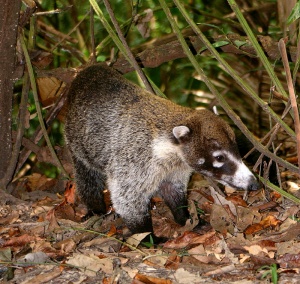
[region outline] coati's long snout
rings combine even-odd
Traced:
[[[80,72],[71,85],[68,96],[69,107],[65,123],[65,138],[73,160],[75,180],[79,195],[90,211],[96,213],[105,213],[105,205],[102,191],[106,186],[110,190],[111,198],[115,211],[120,214],[132,233],[153,231],[149,207],[151,196],[159,193],[171,210],[177,223],[184,225],[189,216],[186,194],[188,182],[192,172],[196,171],[234,188],[256,190],[258,186],[255,177],[243,163],[238,152],[233,131],[221,118],[206,110],[195,110],[177,105],[168,100],[153,95],[136,85],[123,78],[118,72],[102,64],[98,64],[89,67]]]
[[[228,154],[227,159],[228,159],[227,164],[224,163],[223,167],[227,167],[229,163],[233,165],[233,170],[232,174],[225,174],[221,175],[219,182],[227,186],[237,189],[242,189],[251,191],[252,190],[256,190],[259,188],[259,184],[253,174],[244,163],[240,160],[235,159],[229,155]]]

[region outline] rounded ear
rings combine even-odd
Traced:
[[[184,138],[185,137],[190,133],[190,129],[186,126],[178,126],[174,127],[172,132],[173,132],[174,137],[179,140],[180,139]]]

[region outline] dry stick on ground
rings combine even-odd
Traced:
[[[282,38],[279,42],[279,49],[281,54],[284,67],[286,75],[291,104],[294,115],[294,121],[296,137],[297,146],[298,166],[300,166],[300,126],[299,115],[296,97],[294,88],[291,74],[288,60],[287,55],[285,42]],[[300,174],[300,169],[299,172]]]

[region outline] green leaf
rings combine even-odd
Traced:
[[[300,18],[300,1],[298,1],[292,10],[290,15],[289,16],[287,20],[287,25],[289,25],[293,22]]]
[[[234,43],[237,48],[239,48],[247,43],[246,41],[234,40]]]
[[[229,44],[229,43],[228,41],[220,40],[222,41],[218,41],[212,44],[215,48],[221,47]],[[207,49],[207,47],[204,47],[200,49],[198,53],[199,54],[203,52],[203,51]]]

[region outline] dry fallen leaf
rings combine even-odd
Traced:
[[[145,38],[148,38],[150,35],[150,27],[149,23],[150,21],[153,17],[153,13],[152,9],[147,9],[144,11],[144,15],[142,16],[139,14],[134,17],[134,20],[136,24],[136,26],[141,35]]]
[[[108,274],[112,274],[113,270],[113,264],[112,262],[113,260],[109,258],[101,259],[94,255],[89,255],[89,256],[77,253],[74,253],[72,257],[70,257],[68,261],[66,263],[77,267],[88,276],[93,277],[95,277],[97,272],[101,270],[106,273]]]
[[[137,280],[141,281],[142,283],[149,284],[172,284],[172,281],[168,279],[166,279],[158,278],[146,275],[144,275],[137,273],[134,279]]]
[[[277,255],[280,256],[286,254],[290,254],[299,253],[300,251],[300,243],[294,240],[292,240],[284,242],[276,243],[277,253]]]
[[[182,268],[178,268],[174,274],[174,278],[175,278],[177,282],[175,283],[181,284],[185,284],[198,283],[202,279],[200,275],[199,276],[199,272],[194,274]]]
[[[283,222],[280,221],[280,220],[275,217],[271,215],[268,216],[260,222],[258,224],[254,224],[250,226],[246,229],[244,233],[247,235],[254,234],[262,230],[270,227],[274,228]]]
[[[0,225],[6,225],[15,223],[19,218],[19,213],[16,211],[12,211],[4,217],[0,217]]]
[[[146,232],[146,233],[135,234],[129,237],[126,242],[127,243],[132,246],[137,247],[141,242],[144,238],[150,234],[150,232]]]
[[[24,267],[39,264],[43,264],[49,260],[49,259],[48,255],[43,252],[39,251],[40,252],[29,253],[27,254],[23,257],[18,259],[16,263],[20,266]]]
[[[40,239],[40,238],[27,234],[25,234],[17,237],[13,237],[8,240],[2,244],[2,247],[6,247],[8,246],[15,247],[27,245],[28,243],[33,242]]]
[[[189,232],[186,232],[182,235],[175,239],[169,241],[164,244],[164,248],[169,248],[176,249],[185,248],[192,245],[202,244],[203,243],[208,239],[215,235],[215,231],[211,231],[206,233],[207,234],[202,235],[196,234],[198,233],[187,231]]]
[[[281,256],[280,256],[277,261],[280,265],[281,268],[300,268],[300,254],[285,254]]]
[[[174,270],[178,269],[180,261],[181,261],[181,258],[177,253],[175,249],[169,256],[165,264],[165,268]]]
[[[64,194],[66,202],[70,204],[74,204],[76,200],[76,196],[75,189],[76,191],[75,183],[74,183],[70,181],[68,181],[66,185],[66,188]]]

